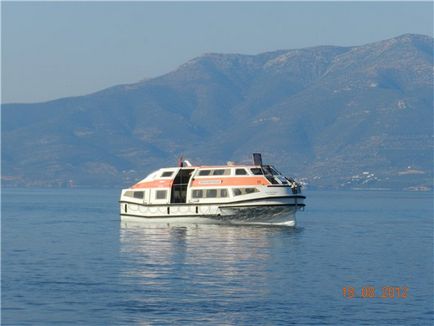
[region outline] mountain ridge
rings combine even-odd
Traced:
[[[125,185],[141,177],[152,169],[167,165],[181,154],[201,163],[223,163],[227,160],[247,160],[252,151],[262,151],[267,161],[273,162],[285,172],[300,178],[312,187],[325,188],[355,188],[432,189],[432,95],[432,38],[424,35],[405,34],[391,39],[352,47],[320,46],[301,49],[272,51],[254,55],[230,54],[206,54],[188,61],[172,72],[136,83],[119,85],[86,95],[32,104],[2,104],[2,181],[5,186],[55,186],[69,184],[80,186],[99,186]],[[363,172],[374,173],[374,177],[365,178]],[[37,171],[36,166],[45,168],[43,172]],[[412,175],[409,171],[423,171]]]

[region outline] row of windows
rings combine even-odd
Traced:
[[[232,170],[228,169],[218,169],[210,170],[212,169],[208,170],[200,170],[198,174],[198,176],[209,176],[226,175],[230,175]],[[247,169],[243,168],[236,168],[235,171],[235,175],[248,175]],[[250,171],[255,175],[261,175],[263,174],[261,168],[251,168]]]
[[[259,192],[260,191],[256,188],[235,188],[231,191],[233,191],[233,195],[236,196],[245,195],[257,192]]]
[[[230,175],[231,170],[229,169],[216,169],[214,170],[200,170],[198,175],[201,176],[205,176],[214,175],[212,176],[219,175]]]
[[[231,169],[208,169],[204,170],[200,170],[198,174],[198,176],[216,176],[227,175],[231,175]],[[236,168],[235,171],[235,175],[248,175],[247,169],[243,168]],[[263,175],[263,172],[261,168],[250,168],[251,173],[254,175]],[[160,177],[169,178],[167,177],[172,177],[174,173],[174,171],[163,171]]]
[[[226,189],[207,189],[205,190],[200,189],[196,190],[192,190],[192,198],[224,198],[228,197],[228,190]],[[232,191],[233,195],[236,196],[251,194],[260,191],[256,188],[233,188]]]
[[[145,194],[145,192],[143,191],[126,191],[124,195],[127,197],[130,197],[138,199],[143,199]],[[166,199],[167,195],[167,190],[157,190],[155,193],[155,199]]]
[[[204,190],[193,190],[192,193],[192,198],[224,198],[228,197],[228,193],[227,189],[208,189]]]
[[[192,198],[198,199],[199,198],[228,198],[228,189],[198,189],[192,191]],[[246,195],[260,191],[256,188],[233,188],[232,191],[233,195],[235,196]],[[144,191],[127,191],[124,196],[140,199],[144,199]],[[155,193],[155,199],[162,200],[167,198],[167,190],[157,190]]]
[[[143,199],[144,197],[144,192],[142,191],[126,191],[124,195],[127,197],[137,198],[139,199]]]

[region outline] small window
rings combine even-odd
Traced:
[[[236,188],[234,188],[233,191],[234,196],[238,196],[242,194],[240,189]]]
[[[256,188],[234,188],[233,191],[234,196],[235,196],[245,195],[257,192],[259,192],[260,191]]]
[[[230,174],[230,170],[228,169],[217,169],[219,170],[214,170],[213,173],[213,175],[228,175]]]
[[[220,196],[221,198],[225,198],[228,197],[228,193],[227,189],[220,189]]]
[[[246,194],[250,194],[259,191],[255,188],[245,188],[245,192]]]
[[[199,176],[205,176],[210,175],[211,170],[203,170],[199,171]]]
[[[134,198],[143,199],[144,197],[144,192],[142,191],[135,191],[133,195]]]
[[[165,190],[157,190],[156,193],[156,197],[154,198],[159,199],[166,199],[167,193],[167,191]]]
[[[209,198],[216,198],[217,196],[217,189],[208,189],[206,192],[206,197]]]
[[[173,175],[173,171],[165,171],[167,172],[163,172],[161,176],[162,177],[171,177]]]
[[[266,176],[267,175],[273,175],[273,171],[272,171],[270,166],[266,165],[264,167],[263,165],[263,170]]]
[[[260,168],[252,168],[250,169],[253,174],[256,175],[263,175],[262,169]]]
[[[193,190],[192,193],[192,197],[195,198],[202,198],[203,196],[203,190]]]
[[[235,174],[238,175],[247,175],[247,171],[244,169],[236,169]]]
[[[124,196],[129,197],[134,197],[133,191],[126,191],[124,194]]]
[[[270,168],[272,172],[273,175],[281,175],[281,173],[276,169],[272,166]]]

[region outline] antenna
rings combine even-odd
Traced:
[[[178,159],[178,167],[183,167],[183,155],[181,155]]]

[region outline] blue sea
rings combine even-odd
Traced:
[[[2,325],[395,325],[433,325],[433,193],[375,192],[307,192],[306,210],[297,214],[297,227],[206,225],[174,226],[121,222],[118,213],[119,190],[84,189],[2,189],[2,247],[1,274],[2,290],[1,315]]]

